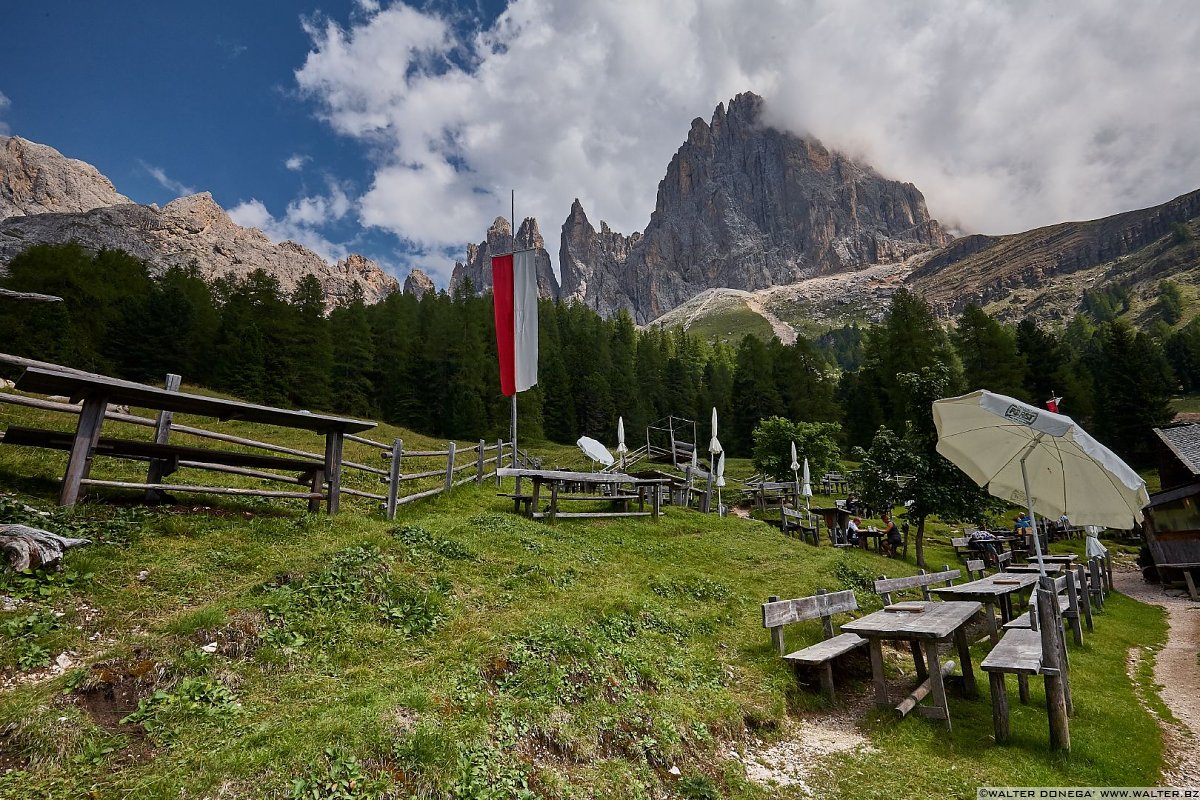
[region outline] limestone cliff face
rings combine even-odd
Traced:
[[[131,202],[128,198],[118,193],[112,183],[93,166],[64,156],[55,149],[14,136],[0,138],[0,218],[58,212],[81,212],[95,208]]]
[[[627,288],[634,279],[629,269],[630,254],[642,238],[642,233],[635,233],[628,237],[613,231],[602,220],[599,232],[592,226],[579,200],[575,199],[568,217],[562,227],[560,243],[560,267],[562,275],[561,296],[581,302],[605,315],[614,313],[620,308],[619,299],[628,296]]]
[[[207,192],[180,198],[161,208],[133,203],[113,189],[112,184],[90,165],[66,158],[53,149],[14,137],[0,141],[0,268],[31,245],[76,242],[88,249],[120,249],[161,269],[195,263],[204,277],[244,276],[260,268],[277,278],[284,292],[290,294],[304,275],[313,274],[320,280],[327,305],[332,306],[348,300],[355,286],[361,288],[365,302],[372,303],[399,289],[398,282],[374,262],[356,254],[332,265],[307,248],[289,241],[276,245],[258,229],[237,226]]]
[[[406,278],[403,285],[403,293],[415,296],[418,300],[428,293],[436,293],[436,288],[434,283],[427,273],[422,270],[414,268]]]
[[[491,256],[513,251],[512,227],[508,220],[498,216],[488,230],[485,240],[478,245],[467,244],[466,263],[456,262],[451,279],[451,290],[457,290],[468,279],[477,293],[492,288]],[[516,237],[516,249],[534,249],[539,296],[550,299],[558,299],[560,292],[558,282],[554,274],[550,257],[546,249],[536,218],[528,217],[523,220]]]
[[[911,184],[892,181],[811,139],[768,128],[761,123],[762,98],[743,92],[726,107],[718,105],[710,121],[694,120],[687,140],[672,159],[659,186],[656,208],[643,236],[619,239],[605,228],[591,234],[581,207],[574,207],[564,226],[560,264],[565,298],[577,299],[607,315],[628,307],[639,322],[647,322],[710,287],[753,290],[856,269],[868,264],[895,262],[946,243],[949,239],[928,213],[922,194]]]

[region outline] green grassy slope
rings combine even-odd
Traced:
[[[766,597],[854,587],[865,607],[878,604],[866,588],[875,575],[914,573],[916,565],[801,544],[760,523],[670,509],[662,520],[536,523],[514,516],[491,484],[409,506],[390,524],[356,499],[336,518],[300,514],[297,501],[199,501],[157,510],[97,501],[38,520],[46,527],[91,537],[94,545],[69,552],[64,572],[52,576],[3,578],[0,593],[20,601],[0,616],[0,670],[20,684],[0,690],[0,798],[319,797],[789,797],[788,791],[749,784],[729,749],[781,736],[791,718],[828,713],[819,695],[801,686],[771,648],[758,608]],[[1047,753],[1044,707],[1013,704],[1013,744],[993,747],[986,679],[979,700],[952,699],[953,734],[934,722],[869,713],[861,724],[878,752],[834,756],[815,780],[828,797],[972,796],[975,784],[1153,785],[1162,763],[1156,723],[1139,707],[1123,669],[1128,646],[1155,647],[1165,635],[1161,611],[1117,598],[1072,661],[1079,714],[1073,722],[1074,753],[1064,759]],[[22,501],[49,509],[61,456],[0,445],[0,485]],[[52,659],[66,650],[74,663],[65,673],[26,683],[20,660]],[[928,548],[930,564],[954,561],[945,526],[935,526]],[[52,424],[52,416],[0,407],[0,423]],[[787,643],[798,646],[819,639],[819,623],[790,626]],[[97,464],[99,473],[137,475],[138,465]],[[868,691],[860,675],[841,678],[849,697]],[[7,519],[30,517],[10,499],[0,503]]]

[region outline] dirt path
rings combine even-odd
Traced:
[[[1200,635],[1200,605],[1174,592],[1168,593],[1159,585],[1145,583],[1137,571],[1114,571],[1114,587],[1124,594],[1141,602],[1162,606],[1168,611],[1169,631],[1167,644],[1156,656],[1153,681],[1161,686],[1160,697],[1185,728],[1185,732],[1168,723],[1163,724],[1168,746],[1168,765],[1164,773],[1164,785],[1186,786],[1200,784]]]
[[[750,309],[764,318],[771,326],[775,335],[779,337],[782,343],[786,345],[794,344],[797,338],[797,333],[791,325],[783,321],[767,308],[761,297],[755,294],[750,294],[746,299],[746,304]]]

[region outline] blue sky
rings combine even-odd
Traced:
[[[934,216],[965,231],[1001,233],[1153,205],[1200,186],[1200,17],[1189,0],[1144,0],[1133,14],[1124,0],[1060,4],[1000,4],[986,0],[660,0],[505,0],[400,2],[381,0],[212,0],[202,3],[75,0],[8,3],[4,58],[0,60],[0,128],[92,163],[134,201],[164,203],[190,190],[211,192],[238,222],[308,245],[329,258],[361,251],[401,277],[418,265],[443,284],[468,243],[481,240],[494,217],[509,214],[509,190],[517,192],[517,216],[537,216],[553,257],[572,199],[579,198],[595,226],[602,220],[625,234],[644,228],[654,208],[658,181],[696,116],[708,118],[716,105],[747,89],[765,96],[769,124],[819,139],[923,190]]]

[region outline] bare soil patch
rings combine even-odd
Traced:
[[[1114,571],[1114,586],[1124,594],[1141,602],[1162,606],[1168,611],[1169,630],[1167,643],[1155,657],[1154,680],[1160,687],[1160,697],[1178,721],[1179,725],[1160,719],[1167,746],[1168,763],[1163,776],[1164,785],[1186,786],[1200,784],[1200,658],[1200,604],[1191,601],[1187,596],[1144,581],[1137,570]],[[1131,669],[1147,654],[1139,651],[1131,654]]]

